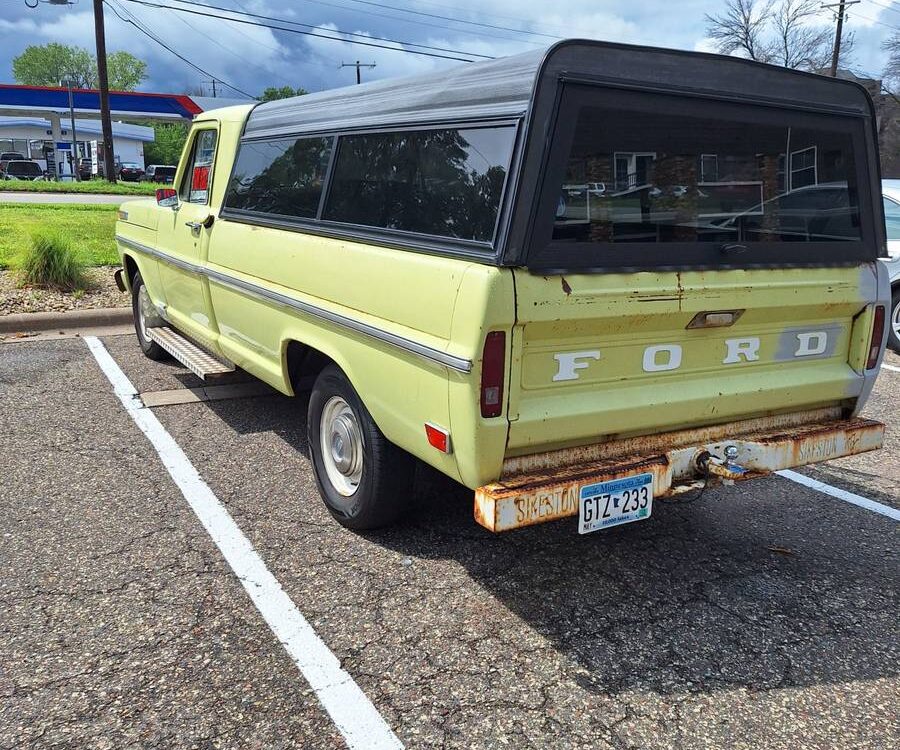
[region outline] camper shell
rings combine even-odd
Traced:
[[[373,240],[400,248],[457,255],[503,266],[525,266],[537,273],[683,268],[737,268],[817,265],[866,261],[886,256],[883,213],[880,202],[880,173],[874,105],[866,89],[855,82],[719,55],[582,40],[565,40],[545,49],[501,59],[459,66],[443,72],[348,87],[260,104],[249,112],[241,143],[280,137],[429,128],[513,124],[517,134],[492,241],[476,242],[330,222],[326,219],[273,219],[224,207],[222,215],[231,219],[338,237]],[[705,112],[711,120],[728,111],[744,118],[749,107],[758,122],[774,121],[787,109],[804,121],[836,123],[852,137],[855,156],[857,202],[872,209],[861,213],[861,238],[853,243],[806,243],[801,254],[782,247],[755,247],[752,252],[723,259],[717,243],[666,243],[662,253],[658,247],[630,245],[624,252],[608,244],[600,254],[590,248],[555,245],[551,239],[555,203],[565,167],[577,110],[585,102],[601,99],[612,108],[625,97],[637,97],[649,104],[648,117],[685,112]]]

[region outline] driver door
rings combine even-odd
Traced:
[[[206,265],[210,235],[215,217],[211,210],[210,199],[218,139],[218,127],[216,123],[205,123],[192,131],[187,153],[188,159],[177,186],[179,202],[170,212],[163,213],[158,225],[158,249],[171,258],[160,263],[160,273],[166,300],[166,316],[180,330],[208,345],[214,345],[214,333],[211,329],[206,279],[197,271]]]

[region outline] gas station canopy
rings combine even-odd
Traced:
[[[240,103],[245,104],[248,100],[240,100],[171,94],[111,91],[109,97],[112,118],[122,120],[160,120],[177,121],[190,120],[196,115],[206,110]],[[52,115],[67,116],[69,112],[69,94],[66,88],[0,84],[0,115],[13,116],[29,116],[42,115],[54,119]],[[100,118],[99,91],[90,89],[73,89],[72,93],[74,112],[77,118]]]

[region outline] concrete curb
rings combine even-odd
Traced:
[[[116,326],[130,324],[133,320],[131,307],[121,308],[98,308],[59,312],[14,314],[0,316],[0,334],[54,330],[67,330]]]

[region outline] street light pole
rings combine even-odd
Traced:
[[[68,78],[65,82],[67,87],[68,95],[68,100],[70,112],[71,134],[72,154],[71,167],[73,171],[74,181],[80,181],[80,171],[78,165],[78,160],[77,141],[75,119],[73,102],[72,79]]]
[[[96,55],[104,152],[105,178],[112,183],[116,183],[112,128],[109,101],[108,74],[107,67],[103,5],[103,0],[93,0],[96,44]]]

